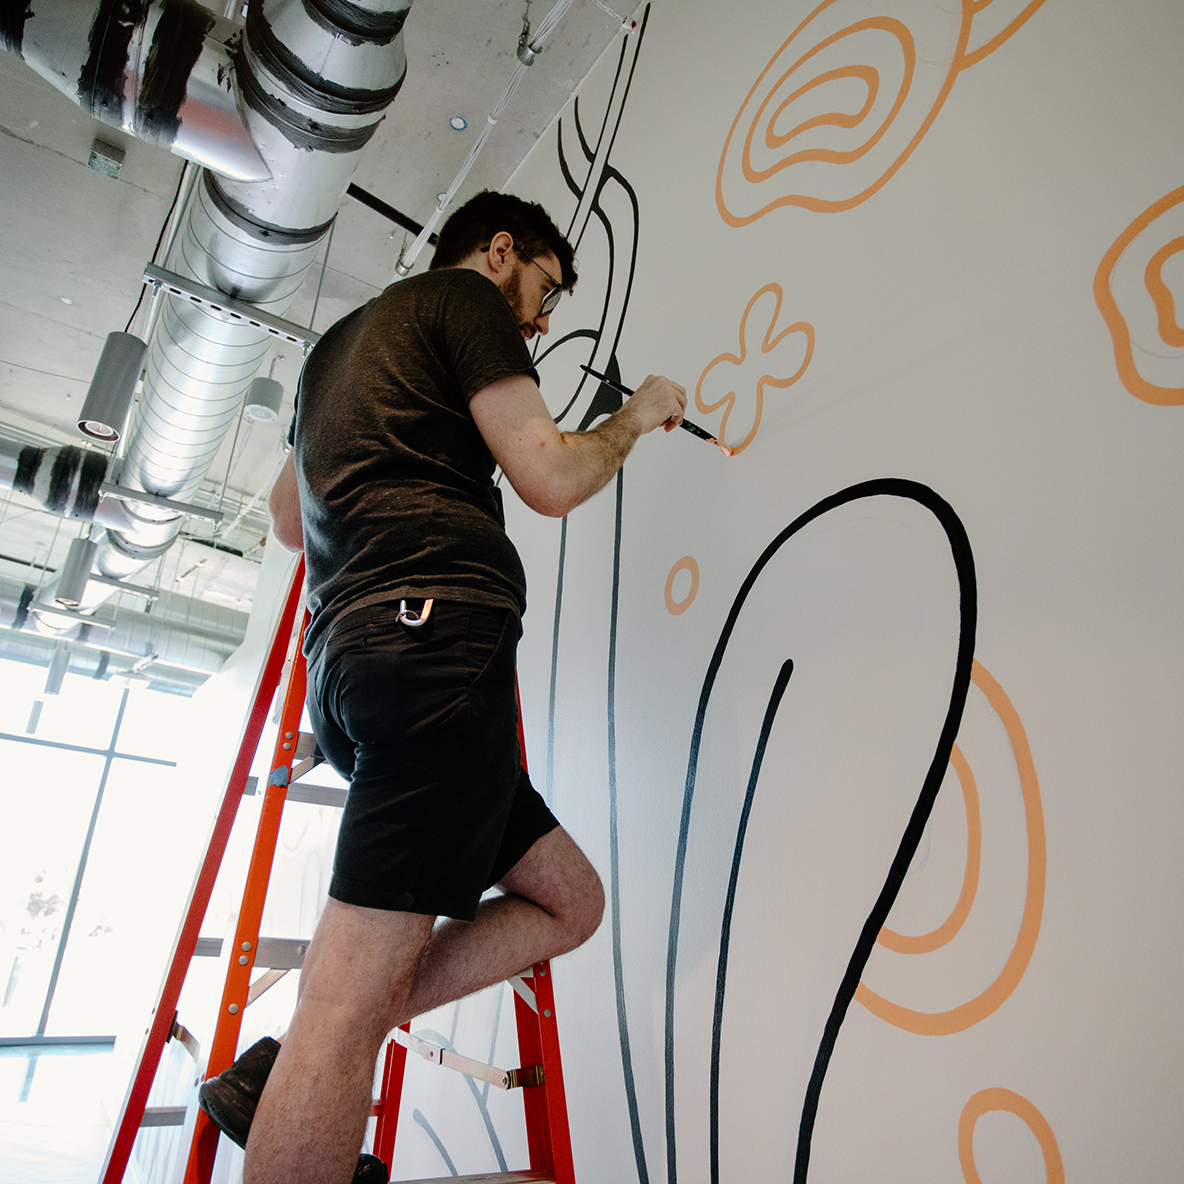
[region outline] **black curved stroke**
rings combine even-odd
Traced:
[[[731,923],[744,843],[757,783],[774,720],[793,671],[793,660],[786,660],[778,673],[762,723],[740,819],[725,904],[721,933],[713,1023],[710,1080],[710,1158],[712,1183],[718,1183],[718,1148],[719,1066]]]
[[[806,1184],[811,1140],[823,1082],[840,1029],[877,936],[898,893],[933,806],[960,723],[970,683],[977,617],[977,597],[973,556],[966,530],[950,505],[929,487],[903,479],[885,478],[860,483],[823,499],[780,532],[763,552],[745,578],[729,612],[706,672],[693,728],[675,865],[668,947],[665,1028],[666,1114],[668,1184],[676,1184],[677,1172],[674,1109],[674,990],[686,849],[704,720],[713,687],[731,636],[747,598],[758,577],[780,548],[804,527],[834,509],[866,497],[889,496],[913,500],[936,516],[949,541],[960,588],[960,636],[948,711],[929,770],[880,893],[857,940],[822,1035],[802,1108],[793,1184]],[[712,1108],[712,1139],[716,1139],[717,1112]],[[712,1162],[712,1181],[718,1180],[718,1163]],[[716,998],[717,1015],[722,1011],[723,998]]]
[[[630,200],[633,218],[633,234],[625,290],[605,369],[611,376],[621,377],[616,355],[630,301],[637,263],[640,217],[638,197],[626,178],[608,163],[628,98],[649,16],[648,5],[632,45],[624,40],[595,148],[590,145],[580,124],[578,98],[574,109],[578,145],[590,167],[606,135],[610,137],[599,176],[590,175],[583,186],[576,181],[564,150],[563,123],[558,126],[558,162],[565,182],[579,204],[591,183],[596,187],[575,244],[577,248],[592,216],[600,220],[608,245],[608,275],[597,329],[572,332],[536,357],[536,364],[559,346],[575,337],[589,337],[593,343],[591,354],[604,338],[617,268],[617,253],[612,224],[600,204],[601,195],[610,180],[620,185]],[[639,1184],[650,1184],[636,1094],[624,990],[620,916],[619,857],[617,818],[615,705],[615,663],[619,596],[623,498],[623,472],[617,474],[607,691],[610,868],[609,894],[618,1032],[626,1099]],[[557,577],[552,646],[551,688],[548,721],[548,799],[553,762],[556,676],[566,545],[566,521],[565,517]],[[596,415],[616,408],[595,396],[578,426],[582,431]],[[578,401],[586,379],[581,379],[571,400],[555,418],[561,422]],[[625,87],[615,124],[609,126],[614,99],[621,84]],[[625,74],[626,56],[632,47],[633,57]],[[615,394],[602,386],[596,396]],[[567,237],[576,229],[574,215]]]

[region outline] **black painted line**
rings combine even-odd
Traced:
[[[780,668],[766,710],[754,756],[749,780],[739,822],[722,922],[713,1025],[710,1079],[710,1165],[712,1184],[719,1184],[719,1164],[718,1160],[719,1068],[728,956],[730,944],[730,930],[741,861],[748,823],[765,752],[775,718],[794,668],[792,660],[786,660]]]
[[[553,802],[553,782],[555,715],[557,680],[557,666],[565,559],[568,516],[562,518],[556,586],[550,675],[547,752],[545,780],[545,801],[549,808]]]
[[[499,1139],[487,1106],[488,1087],[483,1094],[474,1079],[466,1074],[462,1074],[464,1081],[468,1085],[483,1121],[488,1137],[501,1171],[505,1172],[507,1168],[506,1162]],[[418,1037],[440,1045],[449,1052],[456,1053],[454,1042],[435,1029],[420,1029],[415,1033]],[[500,1017],[500,1002],[501,996],[499,992],[499,1009],[495,1016],[492,1044],[496,1044],[497,1028]],[[459,1005],[454,1013],[454,1035],[455,1033],[455,1021],[459,1014]],[[488,1059],[492,1063],[493,1055],[492,1048]]]
[[[611,930],[619,1042],[634,1152],[640,1184],[648,1184],[648,1174],[633,1072],[623,979],[623,958],[621,944],[621,922],[616,764],[615,701],[615,666],[618,622],[623,495],[623,467],[617,474],[614,550],[607,689],[609,804]]]
[[[838,1033],[877,935],[898,892],[931,811],[959,725],[969,687],[977,617],[977,600],[973,556],[966,530],[950,505],[929,487],[905,479],[885,478],[860,483],[821,500],[779,533],[760,556],[743,581],[727,617],[705,675],[693,728],[674,872],[667,963],[665,1024],[666,1120],[668,1183],[678,1180],[674,1104],[674,988],[687,841],[704,720],[716,676],[740,612],[756,580],[783,544],[806,525],[835,508],[866,497],[893,496],[915,501],[935,515],[948,537],[959,581],[961,631],[948,712],[928,774],[882,890],[858,940],[823,1033],[803,1107],[793,1184],[804,1184],[808,1167],[810,1142],[822,1085]]]
[[[413,1121],[423,1129],[436,1148],[451,1176],[458,1176],[457,1170],[441,1139],[436,1133],[428,1120],[417,1107],[412,1113]]]

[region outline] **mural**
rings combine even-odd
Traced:
[[[679,433],[645,438],[610,487],[559,523],[537,519],[507,491],[507,518],[528,570],[532,598],[519,660],[528,748],[544,794],[601,871],[609,901],[602,933],[555,968],[577,1171],[581,1179],[683,1182],[899,1180],[1173,1180],[1184,1144],[1172,1117],[1184,1101],[1181,1030],[1165,987],[1181,970],[1170,950],[1184,817],[1171,732],[1184,691],[1184,654],[1176,621],[1184,532],[1176,514],[1181,427],[1142,404],[1183,404],[1184,190],[1169,191],[1161,164],[1130,147],[1132,119],[1171,131],[1163,89],[1182,90],[1166,48],[1148,68],[1147,94],[1126,84],[1143,58],[1182,33],[1179,6],[1147,0],[1121,12],[1092,0],[1070,21],[1058,5],[1018,0],[747,0],[726,14],[704,0],[653,0],[593,72],[509,186],[549,207],[577,245],[582,281],[535,352],[545,399],[562,428],[586,428],[621,405],[618,392],[579,370],[585,364],[630,387],[660,370],[687,386],[699,420],[735,451],[730,460]],[[515,1118],[494,1105],[443,1104],[413,1092],[425,1170],[460,1172],[515,1165]]]

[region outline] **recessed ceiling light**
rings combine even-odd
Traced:
[[[60,302],[71,307],[74,303],[72,299],[68,297],[63,296],[59,298]]]
[[[465,130],[467,127],[467,122],[462,116],[456,115],[449,120],[450,127],[458,131]]]

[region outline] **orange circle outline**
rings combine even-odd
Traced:
[[[859,193],[845,199],[830,200],[792,193],[772,200],[751,214],[738,216],[729,212],[723,193],[724,166],[732,140],[744,111],[779,57],[790,44],[818,15],[838,0],[824,0],[804,18],[778,49],[754,82],[740,107],[725,139],[716,176],[716,208],[725,223],[735,229],[747,226],[773,210],[785,206],[796,206],[817,212],[838,212],[854,208],[879,191],[896,173],[912,153],[928,131],[947,98],[961,69],[968,63],[964,57],[969,38],[973,14],[970,0],[963,0],[962,22],[951,68],[929,112],[906,146],[880,177]]]
[[[1011,1090],[999,1086],[978,1091],[967,1102],[960,1117],[958,1135],[958,1152],[960,1164],[966,1184],[983,1184],[974,1160],[973,1145],[974,1129],[978,1119],[987,1112],[1002,1111],[1014,1114],[1026,1124],[1037,1140],[1043,1154],[1047,1184],[1064,1184],[1064,1168],[1057,1141],[1050,1125],[1037,1108],[1027,1099]]]
[[[881,140],[895,119],[907,98],[915,71],[916,53],[911,33],[901,21],[888,17],[878,17],[859,21],[831,35],[807,51],[783,73],[760,104],[752,119],[741,154],[741,173],[751,183],[758,183],[795,164],[806,161],[821,161],[843,164],[862,158]],[[904,62],[903,76],[894,104],[879,126],[860,147],[843,151],[820,148],[803,150],[789,155],[768,168],[755,169],[751,157],[752,142],[766,109],[781,86],[795,71],[811,58],[845,38],[871,30],[886,32],[895,37],[901,49]],[[806,85],[820,85],[834,71],[828,71]],[[832,113],[824,119],[837,124],[844,116]],[[791,99],[787,99],[774,114],[774,121]],[[872,94],[872,102],[866,105],[861,115],[870,110],[875,100]],[[862,118],[847,127],[857,127]],[[878,80],[879,71],[870,66]],[[803,86],[795,94],[808,88]]]
[[[885,927],[881,929],[876,942],[897,953],[914,955],[931,952],[948,944],[959,932],[970,913],[978,887],[981,864],[981,818],[976,784],[971,769],[962,752],[955,743],[952,748],[949,762],[955,769],[963,794],[967,824],[967,853],[963,881],[959,896],[949,915],[941,925],[928,933],[914,936],[900,934]]]
[[[1027,969],[1039,934],[1042,917],[1046,876],[1046,839],[1039,784],[1026,734],[1017,712],[998,682],[975,660],[972,665],[972,680],[981,690],[1003,724],[1011,745],[1019,777],[1028,839],[1028,872],[1024,908],[1015,943],[1000,974],[990,986],[973,999],[944,1012],[930,1013],[910,1009],[889,1001],[860,982],[853,997],[876,1016],[900,1028],[921,1035],[947,1035],[966,1030],[995,1012],[1015,990]]]
[[[1104,255],[1095,274],[1093,289],[1095,301],[1111,335],[1116,367],[1121,383],[1131,395],[1147,403],[1160,406],[1174,406],[1184,404],[1184,388],[1160,387],[1145,380],[1139,373],[1135,363],[1130,330],[1113,294],[1110,285],[1113,272],[1121,257],[1139,234],[1170,209],[1184,202],[1184,186],[1166,194],[1137,216],[1118,237]]]
[[[1176,322],[1176,312],[1173,294],[1163,279],[1162,270],[1168,258],[1184,250],[1184,235],[1168,242],[1151,256],[1144,273],[1145,285],[1156,307],[1158,326],[1161,339],[1168,345],[1178,347],[1184,346],[1184,329]]]
[[[667,611],[674,616],[680,615],[688,609],[696,597],[699,584],[699,567],[693,556],[687,555],[676,561],[669,573],[665,585],[665,600]],[[686,598],[681,601],[675,601],[673,595],[673,582],[678,573],[683,570],[688,571],[691,577],[691,588]]]
[[[772,200],[749,215],[736,215],[729,210],[723,193],[724,169],[730,147],[744,111],[781,55],[812,21],[838,0],[822,0],[798,25],[778,49],[757,77],[743,101],[726,136],[717,171],[715,193],[717,212],[729,227],[739,228],[749,225],[773,210],[785,206],[795,206],[815,212],[839,212],[852,209],[868,199],[886,185],[911,155],[926,134],[942,108],[961,72],[977,63],[998,48],[1032,17],[1045,0],[1032,0],[1000,32],[973,51],[968,51],[974,17],[991,4],[993,0],[962,0],[962,18],[958,39],[948,73],[928,113],[903,149],[878,178],[860,192],[848,198],[831,200],[793,193]],[[748,151],[756,121],[755,116],[742,154],[741,175],[747,177],[750,160]],[[898,108],[894,110],[876,139],[894,122]],[[807,54],[791,67],[789,73],[811,55]]]

